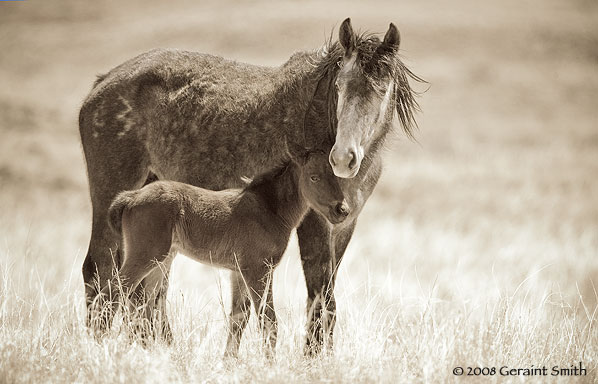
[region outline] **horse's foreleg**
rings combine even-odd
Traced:
[[[250,314],[251,303],[248,288],[240,272],[231,272],[231,284],[232,306],[229,318],[228,338],[225,352],[225,356],[234,357],[237,355],[241,340],[243,331],[247,324]]]
[[[345,223],[333,233],[332,227],[325,219],[311,210],[297,230],[300,248],[302,264],[307,287],[307,338],[304,353],[308,355],[318,354],[324,345],[332,346],[334,329],[336,317],[336,304],[334,294],[334,287],[337,269],[355,228],[355,220],[349,223]]]

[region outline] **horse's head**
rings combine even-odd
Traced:
[[[345,220],[349,214],[350,210],[340,186],[338,178],[334,175],[333,171],[328,161],[328,153],[323,151],[312,151],[301,157],[299,183],[300,191],[310,206],[328,219],[333,224],[337,224]]]
[[[338,62],[339,68],[334,82],[337,97],[336,112],[337,123],[335,143],[329,155],[329,161],[336,175],[345,178],[351,178],[357,175],[362,161],[370,146],[382,137],[388,131],[393,119],[395,109],[406,133],[410,136],[412,127],[415,123],[412,114],[417,105],[407,79],[409,77],[419,81],[418,77],[414,75],[403,65],[398,56],[400,37],[398,29],[391,23],[382,41],[375,37],[361,35],[356,35],[351,26],[350,19],[346,19],[340,27],[339,36],[340,47],[337,46]]]

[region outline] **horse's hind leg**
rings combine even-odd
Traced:
[[[225,356],[232,357],[238,356],[237,355],[242,336],[250,315],[251,302],[247,286],[240,272],[231,272],[231,286],[232,306],[229,318],[228,338],[225,352]]]
[[[109,229],[107,218],[107,210],[116,195],[121,191],[139,188],[147,178],[149,162],[145,145],[138,139],[135,133],[137,127],[131,126],[132,122],[121,117],[123,110],[128,110],[122,99],[114,95],[105,95],[85,102],[80,113],[79,124],[81,139],[86,161],[92,209],[92,228],[88,251],[82,267],[88,309],[87,322],[91,326],[94,315],[93,303],[100,290],[111,280],[113,273],[120,264],[120,237]]]
[[[120,239],[118,235],[114,234],[108,226],[107,217],[108,208],[116,195],[119,191],[139,188],[143,184],[148,172],[143,162],[133,149],[126,157],[124,153],[120,158],[107,153],[90,155],[91,148],[85,147],[88,167],[89,183],[93,212],[91,237],[88,250],[82,269],[85,286],[86,299],[88,308],[87,325],[93,327],[94,311],[94,300],[105,285],[111,280],[113,273],[120,264]]]
[[[112,324],[113,318],[119,307],[122,296],[119,291],[124,287],[119,284],[119,280],[117,276],[114,276],[109,284],[106,284],[94,300],[94,306],[93,310],[95,314],[94,319],[93,330],[96,340],[100,340],[110,329]]]

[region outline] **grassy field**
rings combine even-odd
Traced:
[[[580,377],[534,377],[539,382],[597,382],[598,362],[598,5],[593,1],[540,0],[484,2],[470,0],[418,2],[238,2],[122,2],[32,1],[0,3],[0,331],[0,382],[380,382],[518,382],[528,377],[499,375],[499,368],[568,367],[582,363],[588,375]],[[337,294],[339,313],[333,353],[314,358],[303,358],[305,289],[295,237],[275,275],[275,299],[281,327],[276,359],[272,362],[261,357],[255,322],[245,334],[238,360],[222,360],[229,300],[227,273],[196,264],[180,256],[175,262],[169,304],[175,339],[173,346],[128,344],[117,332],[100,345],[87,335],[84,325],[83,285],[80,271],[90,233],[91,210],[77,124],[78,109],[96,75],[151,47],[172,47],[207,52],[258,64],[279,65],[295,51],[318,48],[347,15],[356,27],[382,33],[393,20],[402,32],[402,52],[412,69],[432,83],[421,99],[417,144],[396,133],[386,151],[384,175],[363,213],[338,275]],[[454,367],[496,367],[497,373],[489,378],[453,376]]]

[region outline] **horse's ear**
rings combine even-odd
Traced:
[[[352,28],[350,18],[346,18],[342,23],[339,30],[339,41],[341,45],[345,50],[345,55],[350,56],[355,48],[356,44],[356,39],[355,34]]]
[[[396,26],[392,23],[390,23],[389,28],[384,37],[383,41],[377,49],[375,54],[372,60],[376,61],[382,57],[388,55],[393,55],[398,51],[400,43],[400,34]]]
[[[387,32],[384,37],[383,44],[390,47],[394,46],[397,50],[400,44],[400,34],[396,26],[392,23],[390,23],[389,28]]]

